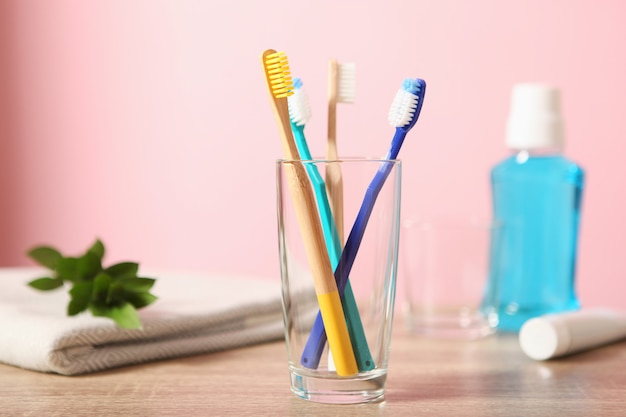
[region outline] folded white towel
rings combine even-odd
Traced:
[[[160,298],[155,303],[138,311],[144,328],[140,330],[128,330],[117,327],[112,320],[94,317],[87,313],[72,317],[65,316],[69,295],[62,289],[42,293],[27,286],[28,281],[46,275],[46,271],[38,268],[0,268],[0,362],[38,371],[71,375],[82,374],[137,363],[209,352],[283,338],[283,329],[279,282],[253,277],[180,273],[141,273],[157,280],[151,292]]]

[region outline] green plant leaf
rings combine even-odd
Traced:
[[[135,292],[148,292],[153,286],[156,280],[151,278],[135,277],[130,277],[132,278],[127,278],[120,280],[121,284],[126,291]]]
[[[63,286],[63,280],[58,278],[43,277],[30,281],[28,284],[29,286],[38,290],[45,291],[56,289]]]
[[[122,262],[113,265],[105,269],[105,272],[114,277],[119,277],[128,275],[129,276],[136,276],[138,271],[139,267],[138,263],[130,262]]]
[[[135,307],[129,303],[125,303],[118,306],[105,307],[97,306],[90,306],[90,310],[94,316],[107,317],[112,319],[120,327],[128,329],[138,329],[142,328],[141,321]]]
[[[86,310],[88,306],[91,301],[93,283],[88,281],[83,282],[79,282],[74,284],[72,288],[69,292],[71,299],[68,305],[67,309],[67,313],[70,317],[78,314]]]
[[[88,252],[90,252],[97,256],[99,260],[102,260],[104,256],[105,252],[105,247],[103,243],[98,239],[97,239],[93,245],[88,249]]]
[[[40,246],[32,249],[27,252],[28,256],[40,265],[52,270],[56,268],[58,262],[62,257],[61,253],[55,249],[51,247],[47,246]]]
[[[101,272],[94,278],[93,282],[92,297],[92,301],[96,303],[106,302],[107,296],[112,279],[107,273]]]
[[[139,309],[151,304],[159,298],[150,293],[127,293],[125,298],[129,302],[136,308]]]
[[[82,257],[78,258],[76,269],[77,277],[83,280],[92,280],[102,269],[101,260],[98,255],[88,250]]]
[[[63,257],[58,260],[56,268],[57,273],[59,278],[69,281],[74,282],[80,278],[78,270],[78,258],[72,257]]]
[[[108,289],[106,300],[106,304],[110,305],[125,301],[126,301],[125,293],[122,285],[119,281],[113,280]]]

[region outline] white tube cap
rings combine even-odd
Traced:
[[[514,85],[512,93],[510,111],[507,126],[506,145],[512,149],[521,150],[543,148],[562,148],[564,144],[564,128],[561,113],[561,102],[560,93],[557,88],[545,84],[526,83]]]
[[[626,337],[626,314],[602,308],[592,309],[550,314],[528,320],[523,324],[519,334],[519,342],[522,349],[530,358],[537,360],[544,360],[581,351],[611,343]]]
[[[537,360],[545,360],[554,357],[560,356],[568,352],[571,344],[571,336],[566,325],[561,321],[550,316],[533,318],[525,322],[520,330],[519,337],[520,346],[526,355],[531,358]]]

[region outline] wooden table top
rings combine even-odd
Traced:
[[[424,416],[626,416],[626,341],[563,359],[546,362],[533,362],[522,353],[514,335],[499,335],[476,341],[435,340],[397,332],[393,338],[385,401],[359,405],[330,405],[313,403],[295,397],[290,390],[284,342],[278,342],[209,354],[132,366],[88,375],[71,377],[38,373],[0,364],[0,416],[222,416]]]

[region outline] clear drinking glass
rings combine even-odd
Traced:
[[[382,399],[385,389],[394,306],[399,239],[401,161],[352,158],[338,161],[317,160],[309,161],[280,160],[276,163],[278,231],[286,344],[292,391],[299,397],[312,401],[330,403],[357,403]],[[325,184],[337,180],[330,171],[339,172],[343,186],[343,192],[329,192]],[[341,303],[337,309],[328,308],[328,299],[338,297]],[[320,328],[328,330],[328,340],[317,332]]]
[[[489,282],[499,283],[499,276],[489,276],[501,274],[500,250],[503,228],[501,223],[461,218],[438,220],[421,220],[412,218],[403,223],[402,232],[403,237],[402,262],[406,287],[406,321],[411,331],[418,334],[441,338],[474,339],[489,335],[495,332],[498,321],[498,292],[496,287],[487,292]]]

